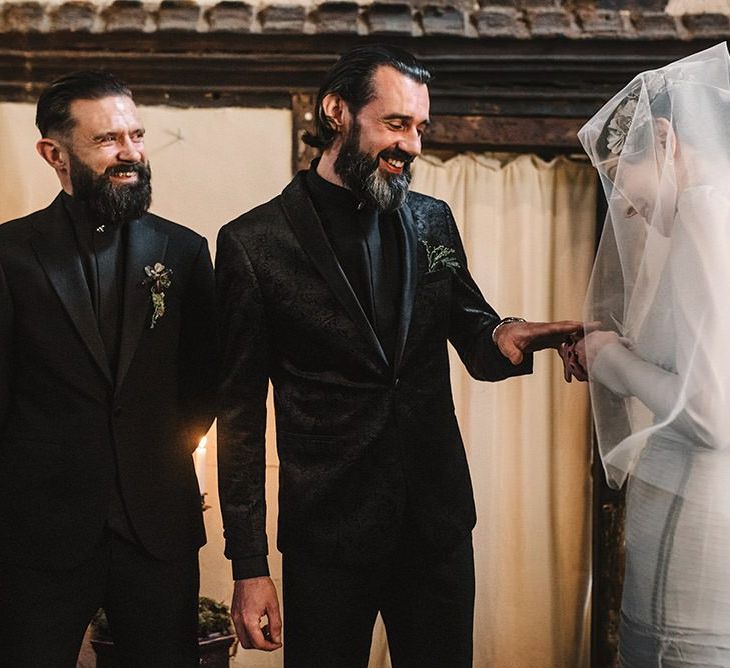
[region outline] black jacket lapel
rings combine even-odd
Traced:
[[[340,302],[363,335],[375,350],[379,359],[384,365],[388,366],[388,361],[380,342],[345,275],[328,240],[305,186],[303,172],[300,172],[282,193],[282,206],[287,219],[301,246],[310,257]]]
[[[39,261],[58,296],[82,339],[102,373],[112,385],[112,378],[104,347],[99,330],[74,233],[60,195],[59,195],[48,209],[49,216],[41,223],[34,225],[37,233],[31,241]]]
[[[399,327],[394,358],[394,375],[398,374],[404,351],[409,331],[412,316],[418,273],[418,241],[416,227],[409,207],[405,204],[398,211],[403,248],[401,314],[400,312]]]
[[[146,279],[145,266],[152,266],[156,263],[164,263],[168,240],[167,234],[158,230],[149,219],[143,217],[129,222],[127,248],[125,263],[125,282],[124,286],[122,328],[116,384],[117,391],[121,386],[133,357],[143,329],[150,326],[150,320],[152,311],[150,289],[142,283]]]

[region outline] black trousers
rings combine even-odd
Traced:
[[[199,665],[197,641],[197,600],[199,585],[198,551],[179,561],[164,562],[154,559],[140,548],[107,531],[102,541],[91,558],[72,570],[44,571],[0,563],[0,662],[8,668],[75,668],[80,647],[87,625],[98,608],[105,607],[111,629],[120,666],[127,668],[185,668]]]
[[[286,668],[367,668],[374,623],[378,612],[383,615],[393,668],[471,668],[473,651],[474,571],[472,543],[470,537],[451,553],[437,558],[422,555],[405,546],[392,555],[386,564],[363,567],[346,567],[311,562],[304,558],[285,554],[283,559],[284,621],[284,661]]]

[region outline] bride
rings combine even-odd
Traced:
[[[620,625],[619,661],[624,668],[730,667],[730,57],[722,44],[655,71],[641,73],[597,113],[581,130],[580,139],[600,175],[608,202],[608,212],[589,290],[586,319],[603,323],[575,345],[574,355],[588,372],[599,447],[609,484],[619,488],[628,477],[626,532],[626,569]]]

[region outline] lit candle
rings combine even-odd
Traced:
[[[200,441],[195,451],[194,461],[195,471],[199,485],[199,489],[201,496],[205,493],[206,481],[206,451],[207,437],[204,436]]]

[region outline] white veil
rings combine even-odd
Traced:
[[[659,69],[638,75],[582,128],[578,136],[600,175],[608,203],[608,211],[588,293],[585,321],[600,321],[623,338],[590,354],[591,337],[587,338],[592,401],[600,452],[609,484],[620,488],[629,473],[676,494],[707,498],[707,484],[730,488],[730,313],[730,59],[724,43]],[[712,482],[688,483],[686,470],[662,470],[661,466],[641,468],[640,461],[646,444],[657,438],[687,454],[688,467],[712,453],[707,467],[727,471],[729,477]],[[719,495],[730,498],[730,492],[722,490]]]

